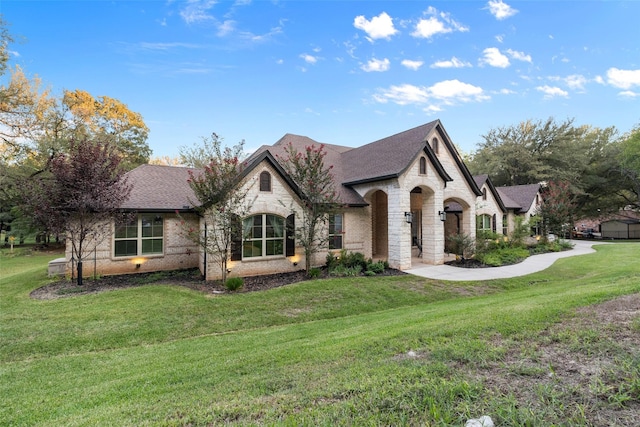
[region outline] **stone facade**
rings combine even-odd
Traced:
[[[162,216],[163,220],[162,253],[147,255],[140,254],[128,256],[116,256],[114,233],[108,236],[96,245],[91,241],[86,242],[86,247],[91,248],[83,262],[83,275],[88,277],[94,274],[102,275],[125,274],[193,268],[198,266],[198,246],[184,236],[183,228],[198,227],[199,220],[195,214],[183,214],[180,218],[174,213],[157,212],[149,214]],[[67,241],[66,260],[66,275],[76,274],[70,270],[75,269],[75,262],[71,256],[71,242]],[[115,226],[111,223],[111,229],[115,232]]]
[[[489,215],[496,218],[496,231],[501,232],[503,217],[507,212],[492,192],[486,190],[487,198],[482,197],[481,188],[488,189],[474,181],[440,122],[435,121],[354,149],[340,146],[326,146],[325,165],[333,167],[336,190],[342,202],[342,248],[351,252],[360,252],[367,258],[386,261],[394,268],[409,269],[419,256],[421,263],[439,264],[444,262],[447,235],[463,233],[475,238],[477,215]],[[293,220],[298,227],[302,219],[302,195],[283,169],[278,156],[285,154],[288,144],[295,145],[299,153],[316,142],[306,137],[287,134],[274,145],[262,147],[249,157],[239,188],[246,190],[250,208],[243,218],[243,240],[238,243],[246,253],[235,252],[227,267],[229,278],[295,271],[305,268],[304,249],[297,240],[291,248],[291,229],[285,225]],[[163,250],[146,256],[138,253],[122,256],[121,241],[116,251],[116,239],[112,236],[99,244],[91,262],[86,262],[85,273],[91,274],[94,268],[100,274],[117,274],[199,267],[210,281],[222,277],[221,264],[210,254],[205,253],[184,235],[185,227],[204,231],[205,219],[195,215],[189,203],[194,197],[187,180],[196,170],[145,165],[131,172],[137,193],[126,209],[161,215],[163,219]],[[321,248],[312,258],[312,267],[324,265],[329,248]],[[525,207],[527,218],[534,213],[537,205]],[[326,224],[320,233],[329,234]],[[447,212],[448,207],[455,205],[457,209]],[[175,213],[176,209],[182,212],[179,218]]]

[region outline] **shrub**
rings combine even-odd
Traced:
[[[367,266],[367,268],[364,274],[371,275],[370,273],[371,271],[372,275],[379,274],[383,273],[385,271],[385,267],[384,262],[380,261],[376,262],[370,262]]]
[[[459,256],[463,258],[470,257],[475,251],[475,242],[471,236],[462,232],[457,234],[449,235],[447,238],[448,246],[452,253]]]
[[[242,278],[240,277],[231,277],[233,278],[228,278],[225,283],[225,286],[227,290],[231,291],[235,291],[239,289],[243,286],[244,282]]]
[[[338,265],[340,261],[338,257],[333,253],[329,252],[326,257],[326,265],[329,270],[333,269],[334,268]]]
[[[340,277],[346,277],[359,276],[362,271],[362,266],[347,267],[343,265],[339,265],[329,272],[330,275]]]
[[[484,264],[492,266],[498,266],[514,264],[520,262],[528,257],[530,254],[527,249],[518,247],[519,248],[502,248],[477,254],[476,258]]]
[[[318,268],[316,267],[309,269],[309,274],[308,274],[310,278],[315,279],[319,277],[321,272],[322,271]]]

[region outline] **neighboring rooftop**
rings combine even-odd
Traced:
[[[541,188],[541,184],[529,184],[527,185],[520,185],[496,187],[496,188],[506,207],[512,209],[518,208],[526,213],[535,201],[535,198]]]

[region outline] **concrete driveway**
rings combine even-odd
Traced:
[[[514,265],[500,267],[480,268],[465,268],[455,267],[448,265],[421,265],[404,271],[407,273],[427,278],[434,279],[452,281],[462,281],[487,280],[522,276],[537,272],[545,269],[552,265],[557,259],[586,254],[596,252],[592,247],[595,244],[608,244],[605,242],[578,240],[569,240],[575,246],[570,250],[561,252],[536,255],[530,256],[522,262]]]

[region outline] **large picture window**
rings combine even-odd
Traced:
[[[335,214],[329,216],[329,249],[343,249],[343,214]]]
[[[285,245],[285,237],[284,218],[275,215],[265,214],[259,214],[245,219],[243,222],[243,258],[250,258],[271,256],[284,255]]]
[[[148,255],[163,254],[163,235],[164,223],[162,215],[152,214],[143,214],[130,222],[116,227],[114,242],[114,253],[115,257],[122,257]]]

